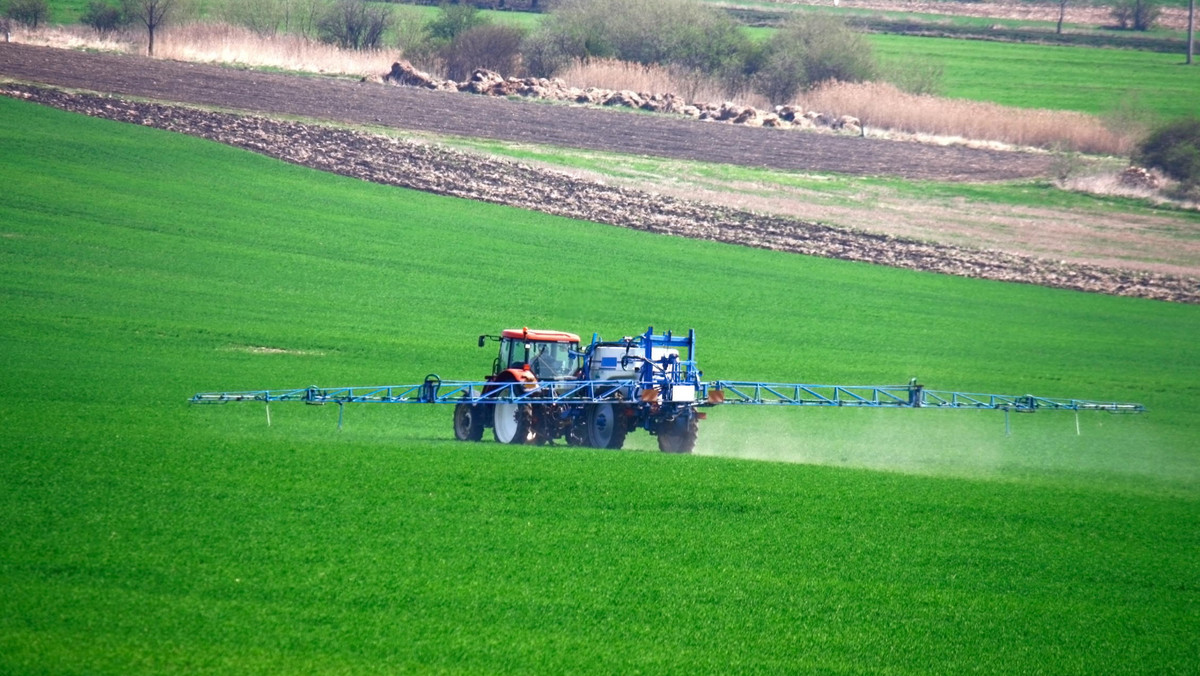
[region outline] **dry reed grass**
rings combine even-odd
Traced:
[[[1104,171],[1071,177],[1058,182],[1059,187],[1069,191],[1088,193],[1103,196],[1112,196],[1147,200],[1158,205],[1168,205],[1175,208],[1196,211],[1200,211],[1200,202],[1167,196],[1177,183],[1166,178],[1158,171],[1153,172],[1160,182],[1160,188],[1134,187],[1122,184],[1118,171]]]
[[[361,51],[344,49],[295,35],[262,36],[248,29],[223,23],[203,22],[172,27],[157,34],[155,57],[193,62],[233,64],[254,67],[268,67],[294,71],[372,77],[379,77],[388,71],[398,55],[396,51],[378,50]],[[127,53],[145,52],[145,32],[133,30],[103,35],[81,26],[54,26],[33,31],[22,29],[14,32],[12,38],[16,42],[71,49],[89,49]]]
[[[339,74],[356,76],[377,77],[387,72],[399,54],[394,50],[350,50],[292,35],[262,36],[248,29],[227,24],[204,22],[175,27],[164,32],[161,41],[156,40],[156,56],[161,58],[200,62],[235,64],[256,67],[271,67],[294,71]]]
[[[80,26],[63,26],[53,25],[32,30],[18,24],[13,27],[11,40],[18,43],[66,49],[89,49],[99,51],[128,53],[136,50],[135,40],[131,34],[118,32],[102,35],[91,29]]]
[[[1068,111],[1019,109],[992,103],[909,94],[887,83],[831,83],[804,94],[798,103],[805,108],[835,115],[853,115],[868,126],[915,134],[928,134],[994,141],[1012,145],[1062,149],[1094,154],[1123,155],[1130,151],[1132,140],[1107,128],[1099,118],[1088,114]]]

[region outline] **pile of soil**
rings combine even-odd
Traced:
[[[0,93],[83,114],[189,134],[275,157],[289,162],[378,183],[511,206],[649,232],[963,276],[1187,303],[1200,303],[1200,279],[1134,272],[917,241],[844,229],[609,186],[526,165],[373,134],[325,126],[203,110],[22,85],[4,85]]]

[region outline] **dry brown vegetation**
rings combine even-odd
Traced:
[[[218,22],[189,23],[164,29],[156,39],[155,57],[161,59],[272,68],[291,71],[349,75],[364,77],[385,74],[396,56],[395,50],[351,50],[294,35],[263,36],[249,29]],[[70,49],[83,49],[134,54],[145,53],[145,30],[127,30],[102,35],[81,26],[55,26],[36,30],[21,28],[13,32],[13,42]]]
[[[262,36],[248,29],[221,23],[206,23],[186,24],[166,31],[160,44],[156,44],[156,55],[161,58],[210,63],[227,63],[258,67],[272,67],[293,71],[371,76],[386,73],[396,55],[395,50],[362,50],[346,49],[295,35]]]
[[[1047,148],[1062,148],[1088,153],[1122,156],[1130,151],[1132,140],[1107,128],[1097,116],[1068,111],[1019,109],[992,103],[909,94],[887,83],[832,83],[803,94],[800,103],[806,108],[838,115],[853,115],[869,126],[917,134],[928,134],[994,141],[1020,146]]]

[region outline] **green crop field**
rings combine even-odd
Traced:
[[[319,173],[199,140],[78,116],[0,97],[0,514],[0,674],[789,672],[1196,673],[1200,625],[1200,308],[955,278],[662,237],[386,187]],[[893,384],[918,375],[929,387],[1142,401],[1151,411],[1143,416],[1084,415],[1041,413],[1014,417],[1009,438],[999,412],[712,409],[695,456],[660,455],[642,432],[622,451],[454,443],[448,407],[350,406],[339,433],[336,407],[274,406],[269,428],[261,405],[190,407],[186,398],[200,390],[418,382],[426,373],[478,378],[494,355],[473,345],[478,334],[521,325],[614,335],[695,327],[706,377]]]
[[[1200,99],[1200,68],[1183,66],[1182,55],[1125,50],[1054,46],[904,36],[873,35],[869,38],[878,56],[885,61],[925,60],[943,67],[945,96],[995,102],[1018,107],[1074,110],[1092,113],[1104,113],[1131,106],[1168,118],[1197,113]]]

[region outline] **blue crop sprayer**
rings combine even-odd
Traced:
[[[321,388],[198,393],[189,400],[195,404],[265,401],[270,424],[270,402],[296,401],[311,404],[339,404],[339,427],[346,403],[403,404],[453,404],[455,438],[465,441],[481,441],[486,428],[491,428],[496,442],[518,444],[540,444],[563,438],[568,444],[613,449],[621,448],[628,433],[640,428],[657,437],[660,450],[669,453],[690,453],[696,444],[698,421],[706,416],[700,409],[720,405],[798,406],[1004,410],[1008,433],[1010,412],[1032,412],[1043,409],[1075,411],[1078,432],[1078,412],[1144,413],[1142,404],[1016,395],[977,394],[926,389],[914,379],[904,386],[863,386],[792,384],[719,380],[704,382],[696,361],[695,330],[684,335],[656,334],[651,327],[642,335],[604,342],[596,334],[585,348],[574,333],[525,329],[505,329],[499,336],[479,335],[479,348],[491,340],[500,344],[491,372],[483,381],[445,381],[433,373],[416,385]]]

